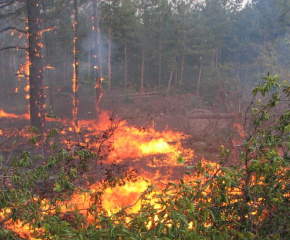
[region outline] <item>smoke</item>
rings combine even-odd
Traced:
[[[243,0],[242,7],[244,8],[246,5],[251,3],[253,1],[249,0]]]

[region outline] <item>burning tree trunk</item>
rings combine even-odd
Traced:
[[[74,65],[73,84],[73,112],[72,110],[73,117],[73,121],[75,129],[76,132],[78,129],[78,112],[79,98],[78,94],[79,82],[79,72],[78,63],[79,65],[78,56],[78,50],[79,52],[78,45],[78,0],[74,0],[74,10],[75,20],[73,24],[74,30],[74,62],[73,67]]]
[[[51,63],[52,50],[51,49],[51,40],[50,42],[46,33],[44,36],[45,47],[46,51],[46,67],[44,67],[48,69],[48,74],[49,92],[49,108],[50,106],[53,110],[54,108],[54,80],[52,77],[51,70],[55,68],[50,67]],[[48,17],[48,12],[46,8],[46,4],[44,1],[42,5],[43,6],[43,10],[44,14],[46,16],[46,20]],[[47,21],[44,23],[46,29],[49,29],[49,25]]]
[[[37,127],[41,134],[44,130],[45,122],[45,114],[44,116],[45,104],[44,81],[43,72],[42,57],[41,52],[40,15],[40,8],[39,1],[35,0],[28,0],[27,3],[28,25],[29,30],[28,31],[29,37],[28,35],[29,44],[28,48],[30,65],[29,70],[30,97],[30,108],[31,126]]]
[[[101,65],[100,46],[100,41],[99,28],[98,9],[98,5],[97,0],[93,0],[93,29],[94,37],[93,44],[93,48],[94,54],[93,52],[94,65],[94,69],[96,70],[95,74],[96,74],[95,78],[96,84],[95,82],[96,95],[96,99],[95,103],[96,107],[96,110],[99,111],[99,105],[101,100],[102,94],[102,84],[101,69]],[[111,87],[111,83],[109,79],[109,91]]]

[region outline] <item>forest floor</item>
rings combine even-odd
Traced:
[[[126,120],[128,125],[139,127],[145,129],[153,126],[156,131],[170,130],[183,133],[187,136],[182,143],[183,147],[194,150],[195,157],[193,161],[195,162],[204,158],[211,161],[219,161],[220,154],[218,149],[222,145],[231,149],[234,141],[238,136],[237,128],[233,127],[239,120],[238,118],[222,119],[192,119],[188,116],[192,110],[201,108],[203,107],[194,103],[195,99],[193,95],[185,94],[179,94],[178,96],[168,95],[162,92],[149,94],[123,94],[122,91],[115,90],[110,92],[104,92],[100,107],[100,112],[106,111],[111,115],[114,120]],[[0,151],[9,154],[10,148],[14,140],[19,141],[19,132],[28,127],[30,122],[27,119],[19,117],[20,118],[0,118],[0,129],[3,133],[0,136]],[[19,94],[2,89],[0,96],[0,109],[7,113],[18,114],[20,115],[28,112],[28,100],[25,99],[25,93]],[[55,93],[54,102],[53,113],[61,119],[72,119],[72,97],[70,93]],[[80,94],[79,113],[79,119],[90,120],[96,119],[98,115],[95,110],[95,99],[94,94],[84,92]],[[16,153],[28,147],[23,139]],[[215,108],[207,109],[207,111],[216,112]],[[47,126],[54,126],[49,121]]]

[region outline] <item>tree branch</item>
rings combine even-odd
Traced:
[[[7,46],[9,47],[0,48],[0,51],[11,49],[21,50],[25,50],[28,51],[28,48],[26,47],[12,46]]]
[[[24,30],[19,29],[14,27],[9,27],[5,28],[1,30],[0,29],[0,33],[4,32],[8,30],[15,30],[21,33],[28,34],[28,32]]]

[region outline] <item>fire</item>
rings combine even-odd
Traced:
[[[163,166],[173,166],[179,164],[175,161],[179,155],[184,155],[184,160],[186,161],[194,158],[194,151],[191,149],[182,148],[182,140],[187,137],[181,132],[175,132],[170,130],[158,131],[151,127],[147,129],[133,126],[128,126],[127,122],[124,120],[113,123],[109,120],[110,116],[108,112],[102,111],[98,121],[92,120],[79,120],[79,130],[86,132],[89,132],[84,134],[84,138],[90,139],[93,133],[101,133],[105,130],[111,128],[113,135],[109,138],[107,143],[112,151],[107,152],[110,161],[121,162],[128,158],[141,158],[158,155],[165,155],[161,159],[155,161],[154,165]],[[100,146],[94,145],[97,149]],[[74,129],[69,128],[69,132]]]
[[[48,65],[44,68],[49,69],[54,69],[56,68],[49,65]]]
[[[129,126],[125,120],[121,120],[115,121],[110,113],[104,111],[99,114],[98,121],[94,120],[79,120],[79,131],[83,133],[83,138],[89,140],[93,136],[104,135],[108,129],[112,130],[112,134],[108,136],[102,149],[107,155],[106,165],[115,162],[125,163],[129,161],[135,164],[134,167],[141,168],[139,172],[141,176],[136,182],[128,182],[124,185],[106,189],[102,198],[102,207],[106,210],[108,214],[113,214],[124,208],[129,212],[135,213],[142,208],[140,199],[150,184],[161,180],[168,181],[169,176],[174,173],[173,167],[180,165],[176,161],[178,156],[182,156],[186,162],[194,158],[194,151],[191,149],[185,149],[182,145],[182,140],[187,137],[181,132],[168,130],[160,131],[155,130],[153,127],[139,128],[135,126]],[[79,209],[87,209],[92,204],[89,200],[89,193],[76,193],[66,205],[68,206],[72,204]],[[21,237],[25,238],[34,239],[32,231],[29,229],[28,224],[23,225],[22,222],[13,223],[9,221],[5,223],[7,227],[18,233]],[[74,130],[72,121],[63,119],[61,121],[64,125],[61,135],[72,131],[68,134],[73,134]],[[9,114],[0,109],[0,117],[13,118],[19,118],[27,115]],[[98,189],[99,184],[97,183],[89,188],[92,193]],[[70,211],[66,206],[61,205],[60,208],[62,213]],[[88,212],[81,210],[90,222],[92,217]],[[166,173],[158,169],[158,167],[166,167]],[[145,166],[154,170],[153,172],[147,169],[141,169]],[[95,143],[96,150],[100,147],[100,143]],[[43,209],[48,209],[47,205],[43,203]],[[47,214],[53,214],[53,211],[47,211]],[[176,179],[182,176],[176,174]],[[43,231],[41,227],[37,231]],[[0,214],[0,219],[4,216]]]
[[[233,138],[232,141],[233,146],[236,146],[241,145],[246,136],[245,133],[245,132],[242,125],[238,123],[234,123],[233,126],[235,128],[236,128],[239,135]]]
[[[8,118],[18,118],[19,116],[15,114],[3,112],[5,111],[2,109],[0,109],[0,117],[3,118],[3,117]]]
[[[113,145],[115,150],[111,152],[111,157],[119,159],[130,158],[134,158],[158,154],[168,154],[171,160],[170,164],[175,164],[174,157],[178,157],[175,155],[178,154],[181,148],[180,144],[179,144],[182,137],[181,133],[177,132],[175,133],[171,131],[158,132],[153,129],[148,129],[150,130],[142,132],[139,128],[124,126],[115,133]]]
[[[240,135],[240,137],[244,138],[245,136],[245,132],[242,125],[238,123],[234,123],[233,127],[237,128],[237,130]]]
[[[30,88],[30,85],[26,85],[24,89],[26,92],[29,92]]]
[[[29,119],[29,114],[27,113],[20,115],[15,114],[11,113],[9,113],[5,112],[1,107],[0,112],[0,118],[16,118],[21,119],[19,118]]]
[[[53,28],[48,28],[40,31],[39,34],[41,35],[45,32],[51,31],[55,29],[57,27],[51,27]]]
[[[142,193],[148,188],[149,182],[144,180],[140,180],[136,182],[129,182],[122,186],[114,188],[108,188],[103,195],[103,200],[102,205],[105,210],[110,214],[115,213],[119,211],[123,208],[129,208],[130,213],[131,212],[137,212],[141,207],[141,202],[139,201]]]

